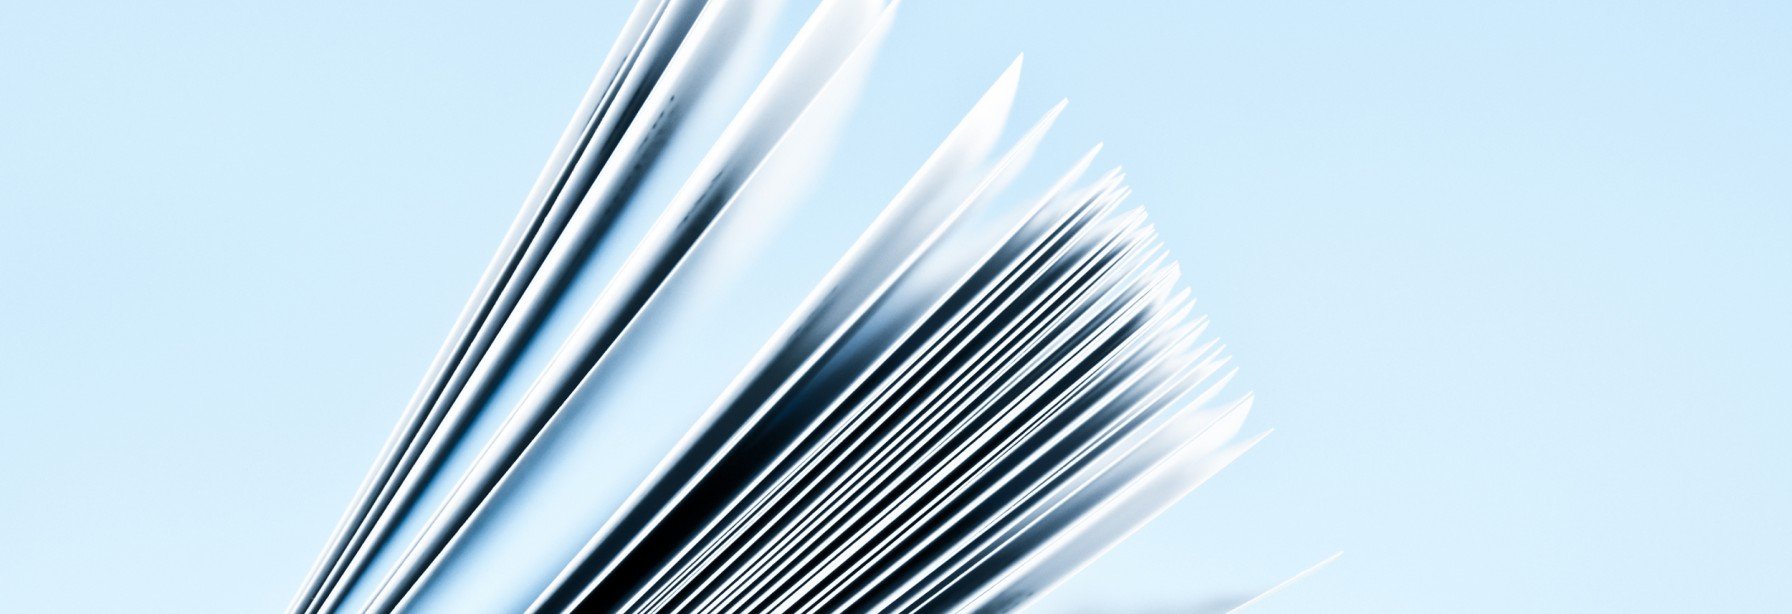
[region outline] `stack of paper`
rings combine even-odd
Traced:
[[[293,605],[293,611],[933,611],[1017,608],[1071,574],[1224,466],[1251,444],[1233,444],[1250,399],[1218,401],[1226,363],[1142,210],[1122,207],[1128,192],[1118,171],[1088,177],[1094,150],[1036,194],[1006,189],[1023,172],[1062,104],[997,153],[1018,82],[1019,61],[1000,76],[843,255],[816,236],[778,239],[775,225],[829,155],[828,145],[867,76],[896,9],[876,0],[826,0],[766,71],[749,60],[767,35],[775,7],[747,0],[641,0],[454,330]],[[780,244],[787,267],[766,260],[767,242]],[[818,280],[790,286],[809,261]]]

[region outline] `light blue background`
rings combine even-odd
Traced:
[[[1052,597],[1057,609],[1193,611],[1259,590],[1340,549],[1337,564],[1265,602],[1257,612],[1782,611],[1792,607],[1792,467],[1788,348],[1792,346],[1792,9],[1783,2],[959,2],[908,0],[825,195],[857,208],[883,201],[1014,52],[1027,52],[1020,119],[1070,97],[1048,164],[1103,140],[1153,214],[1259,399],[1252,427],[1278,429],[1265,444]],[[623,1],[497,6],[427,3],[11,2],[0,6],[0,539],[0,610],[267,612],[285,606],[484,266],[628,8]]]

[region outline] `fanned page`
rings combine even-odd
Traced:
[[[1232,376],[1225,348],[1210,338],[1176,262],[1116,170],[1096,173],[1097,146],[1066,168],[1032,168],[1064,104],[1019,127],[1008,125],[1022,76],[1019,59],[1000,72],[896,192],[860,196],[885,205],[857,236],[790,236],[786,221],[805,216],[809,187],[839,160],[833,148],[892,28],[899,28],[898,5],[877,0],[823,0],[786,44],[773,44],[781,3],[744,0],[642,0],[634,9],[463,312],[289,609],[293,612],[862,612],[1008,611],[1024,607],[1162,512],[1261,439],[1237,442],[1252,400],[1224,390]]]

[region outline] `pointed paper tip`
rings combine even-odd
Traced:
[[[1216,389],[1229,383],[1235,377],[1238,372],[1238,367],[1231,367],[1220,377],[1212,387]],[[1219,364],[1223,365],[1231,361],[1231,356],[1224,356],[1225,345],[1220,343],[1215,351],[1215,355],[1220,357],[1218,360]]]
[[[1077,170],[1073,173],[1080,176],[1092,163],[1101,150],[1102,144],[1098,143],[1086,151],[1078,160],[1074,165]]]
[[[1172,262],[1163,269],[1169,276],[1174,277],[1179,276],[1181,272],[1181,267],[1180,262]]]
[[[1242,396],[1233,402],[1232,406],[1234,410],[1243,412],[1248,415],[1254,406],[1254,394],[1251,392],[1247,392]]]
[[[1025,56],[1017,56],[1011,63],[1002,73],[997,81],[1000,82],[1014,82],[1018,80],[1022,65],[1022,58]]]
[[[1001,92],[1004,97],[1011,99],[1018,88],[1018,83],[1020,71],[1020,63],[1018,59],[1002,72],[990,87],[990,92]]]

